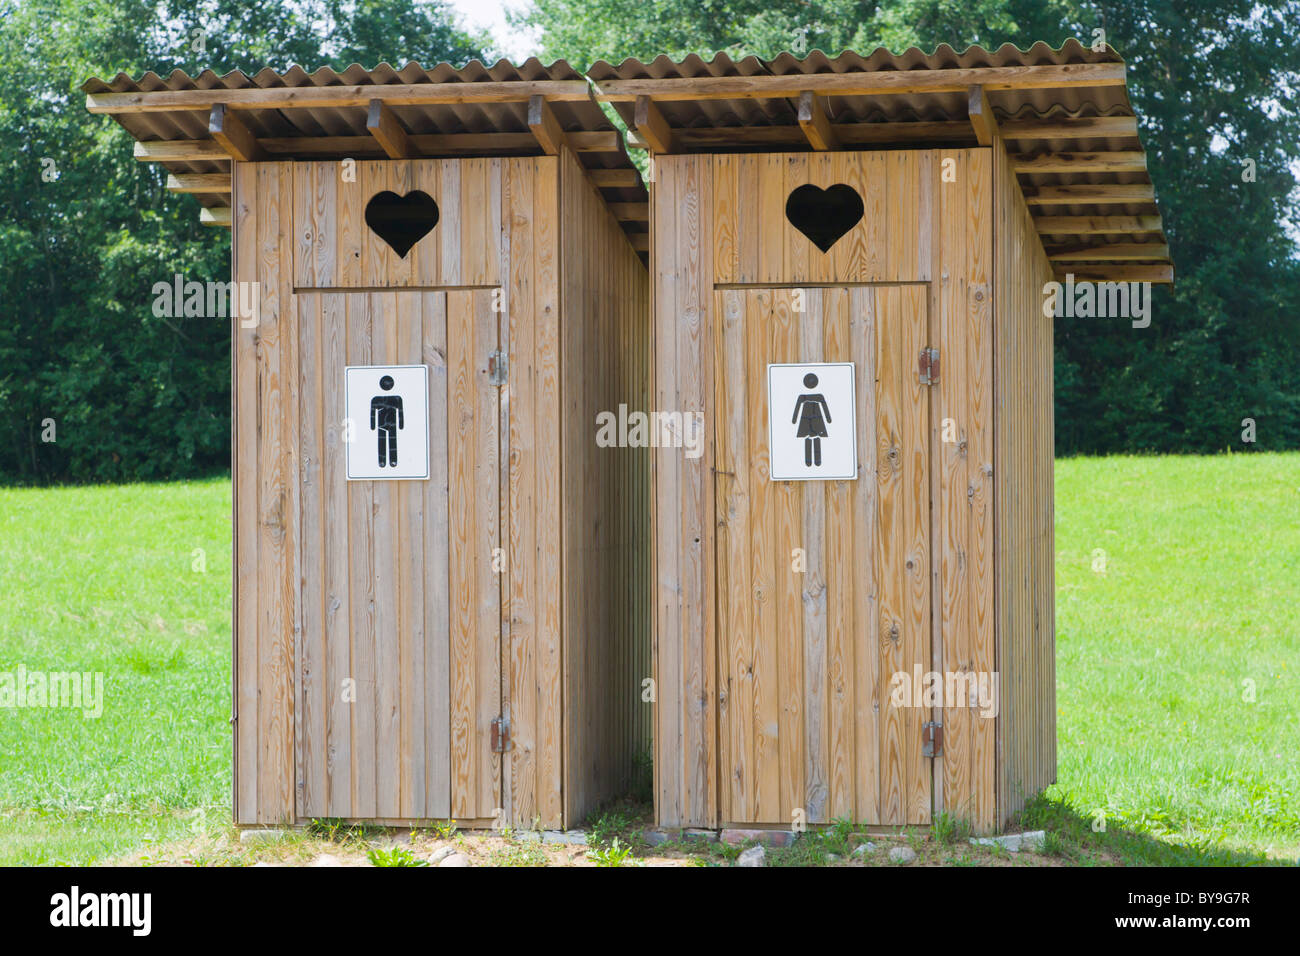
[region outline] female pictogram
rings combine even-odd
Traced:
[[[829,436],[825,425],[833,420],[823,394],[810,392],[799,395],[796,401],[791,423],[799,423],[796,437],[804,438],[804,450],[805,466],[810,467],[816,466],[820,467],[822,463],[821,438]],[[819,384],[818,376],[809,372],[802,381],[806,389],[813,389]]]

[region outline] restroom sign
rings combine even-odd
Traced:
[[[351,366],[345,368],[346,415],[345,433],[348,480],[428,479],[429,470],[428,371],[425,365],[406,366]]]
[[[854,363],[768,364],[768,405],[771,480],[844,480],[857,478]]]

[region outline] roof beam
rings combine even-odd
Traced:
[[[1001,124],[1001,132],[1004,139],[1020,140],[1067,139],[1098,137],[1138,137],[1137,119],[1133,116],[1114,116],[1110,117],[1084,117],[1069,119],[1027,120],[1007,121]]]
[[[1153,264],[1149,265],[1101,265],[1097,266],[1077,265],[1058,267],[1056,271],[1057,278],[1063,280],[1070,274],[1078,281],[1143,281],[1155,283],[1172,283],[1174,278],[1174,267],[1170,264]]]
[[[928,143],[951,145],[969,145],[975,141],[970,124],[966,120],[955,121],[855,123],[831,124],[831,130],[843,147]],[[673,131],[675,148],[679,151],[707,150],[712,151],[740,148],[765,147],[805,147],[809,142],[800,126],[784,126],[680,128]]]
[[[1166,260],[1170,258],[1167,243],[1106,243],[1092,246],[1079,246],[1048,248],[1045,250],[1048,258],[1054,262],[1094,261],[1157,260]]]
[[[510,133],[408,134],[413,146],[422,157],[453,155],[497,155],[505,153],[535,154],[539,151],[537,141],[531,132]],[[257,140],[258,146],[270,156],[297,155],[345,156],[384,153],[373,136],[269,137]],[[225,161],[231,158],[214,140],[176,140],[135,143],[135,158],[148,162],[197,161]],[[569,145],[576,152],[621,153],[620,135],[615,131],[566,133]]]
[[[968,116],[979,146],[991,146],[998,134],[998,125],[988,100],[984,87],[979,85],[971,85],[968,94]]]
[[[531,96],[528,102],[527,121],[532,134],[546,155],[558,155],[566,142],[565,134],[550,106],[541,94]]]
[[[407,132],[389,106],[382,99],[373,99],[369,102],[366,126],[369,132],[380,145],[390,159],[406,159],[415,158],[418,154]]]
[[[1150,203],[1155,202],[1154,187],[1150,184],[1074,184],[1057,186],[1040,186],[1024,185],[1022,190],[1029,205],[1067,204]]]
[[[1157,215],[1141,215],[1139,216],[1044,216],[1033,219],[1037,231],[1041,234],[1064,234],[1079,235],[1115,233],[1161,232],[1161,217]]]
[[[231,207],[215,207],[213,208],[203,208],[200,213],[200,222],[202,225],[223,227],[230,228],[231,224]]]
[[[831,123],[825,99],[811,91],[805,90],[800,95],[798,109],[798,121],[804,135],[814,150],[821,151],[837,150],[841,147],[840,141]]]
[[[1141,172],[1146,170],[1146,159],[1143,150],[1114,152],[1072,152],[1012,155],[1014,170],[1017,174],[1030,173],[1124,172]]]
[[[638,96],[635,100],[632,128],[640,139],[645,143],[652,152],[661,153],[672,153],[674,144],[674,133],[657,106],[648,96]]]
[[[86,105],[91,113],[136,113],[207,110],[215,104],[228,105],[232,110],[366,107],[378,92],[389,105],[418,105],[499,102],[526,102],[533,94],[541,94],[554,101],[576,101],[589,99],[590,93],[586,80],[561,81],[471,82],[345,86],[307,86],[295,87],[193,90],[88,94]]]
[[[232,178],[230,173],[197,174],[189,173],[176,173],[168,175],[166,187],[169,191],[180,193],[200,193],[227,194],[232,192]]]
[[[1069,88],[1079,86],[1116,86],[1125,84],[1126,68],[1122,62],[927,70],[902,70],[808,75],[699,77],[689,78],[610,80],[597,82],[597,100],[630,102],[644,95],[663,101],[747,98],[793,98],[811,86],[822,96],[863,96],[906,93],[945,92],[965,92],[976,83],[989,90]]]
[[[649,202],[629,202],[625,203],[611,202],[606,204],[615,217],[621,221],[649,222]]]
[[[635,188],[641,185],[640,173],[635,169],[590,169],[587,174],[592,183],[599,188]]]
[[[133,150],[135,159],[144,162],[195,161],[224,161],[230,158],[220,144],[213,140],[181,140],[136,142]]]
[[[230,113],[224,104],[216,104],[211,107],[208,130],[212,137],[232,159],[247,162],[258,161],[266,157],[263,151],[258,145],[256,139],[240,119]]]
[[[649,252],[649,237],[648,233],[628,233],[627,237],[634,251],[641,252]]]

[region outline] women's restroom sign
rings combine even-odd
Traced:
[[[428,479],[429,470],[428,373],[425,365],[408,366],[353,366],[345,368],[347,475],[348,480]]]
[[[771,480],[847,480],[857,478],[854,363],[768,364],[768,405]]]

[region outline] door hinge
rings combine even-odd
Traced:
[[[488,375],[490,384],[497,386],[505,385],[508,378],[508,359],[506,353],[500,350],[495,350],[488,356]]]
[[[940,722],[929,721],[923,724],[923,742],[922,757],[936,757],[942,755],[943,749],[943,728]]]
[[[509,717],[498,717],[491,722],[490,739],[492,753],[505,753],[511,749],[510,728]]]
[[[937,384],[939,377],[939,350],[935,348],[925,348],[919,353],[918,362],[919,383],[930,385]]]

